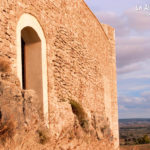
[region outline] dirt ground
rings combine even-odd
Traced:
[[[120,150],[150,150],[150,144],[143,144],[145,145],[140,145],[126,146],[120,146]]]

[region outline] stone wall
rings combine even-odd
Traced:
[[[110,90],[111,99],[110,97],[111,100],[109,105],[112,107],[110,109],[108,105],[107,107],[107,102],[106,103],[105,107],[106,109],[106,114],[108,110],[108,115],[110,119],[111,125],[116,142],[115,143],[116,145],[115,146],[117,147],[119,142],[119,138],[117,137],[119,137],[118,124],[118,111],[117,94],[117,90],[116,86],[117,88],[116,71],[116,56],[115,49],[116,51],[115,46],[115,30],[111,27],[108,25],[102,24],[103,27],[107,35],[108,35],[109,41],[111,45],[111,54],[109,55],[110,57],[110,64],[109,68],[111,71],[111,75],[109,76],[108,77],[110,81],[110,88],[111,92]],[[106,86],[107,88],[107,85]],[[107,101],[107,98],[106,100]]]
[[[16,47],[16,30],[19,19],[23,13],[28,13],[34,16],[38,21],[43,29],[46,40],[47,51],[48,75],[48,89],[49,111],[49,122],[51,137],[56,140],[60,138],[65,129],[73,127],[74,123],[74,115],[72,112],[69,102],[70,99],[76,101],[84,108],[91,126],[96,133],[99,139],[107,139],[112,140],[115,146],[111,149],[117,149],[119,143],[118,142],[117,102],[116,85],[116,73],[115,50],[114,39],[111,39],[104,30],[102,26],[93,14],[82,0],[78,0],[74,1],[70,0],[29,0],[7,0],[9,1],[1,0],[0,3],[0,56],[10,59],[12,63],[13,73],[17,74]],[[113,135],[113,139],[111,139],[111,134],[109,134],[109,138],[103,135],[101,135],[100,130],[110,123],[110,128]],[[92,125],[93,117],[96,118],[96,127]],[[110,33],[114,29],[109,29]]]

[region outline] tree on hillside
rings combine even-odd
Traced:
[[[150,139],[148,135],[144,135],[144,136],[137,139],[137,144],[146,144],[150,143]]]

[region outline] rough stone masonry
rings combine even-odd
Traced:
[[[2,115],[2,121],[4,116],[10,117],[8,111],[13,113],[19,120],[11,118],[12,121],[17,122],[14,127],[13,137],[7,141],[11,143],[5,145],[4,140],[1,146],[5,149],[11,148],[7,145],[15,145],[14,149],[65,150],[119,150],[118,121],[118,117],[116,73],[115,38],[115,32],[113,28],[107,25],[101,24],[90,10],[83,0],[0,0],[0,70],[1,74],[0,83],[0,107]],[[48,138],[41,132],[40,128],[37,124],[43,122],[48,134]],[[7,61],[11,66],[11,71],[1,69]],[[44,142],[39,142],[36,137],[37,133]],[[29,125],[34,119],[36,123],[35,129],[33,123]],[[31,140],[25,140],[22,138],[25,136]],[[3,133],[0,126],[0,137]],[[28,113],[23,105],[26,104]],[[19,122],[22,122],[19,129],[18,126]],[[24,98],[24,93],[26,94],[28,98]],[[7,101],[7,109],[4,108]],[[13,81],[17,80],[17,84]],[[22,119],[25,117],[29,119]],[[17,142],[19,138],[20,142]],[[32,90],[35,92],[30,92]]]

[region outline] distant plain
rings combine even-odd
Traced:
[[[132,119],[119,119],[119,128],[120,142],[121,150],[150,150],[150,119],[148,118],[136,118]]]

